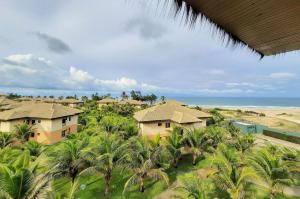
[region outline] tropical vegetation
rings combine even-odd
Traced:
[[[212,112],[214,120],[209,127],[200,129],[187,129],[179,127],[173,127],[168,138],[162,139],[159,135],[152,139],[138,135],[138,126],[132,115],[137,108],[127,105],[115,105],[98,108],[94,100],[85,99],[85,104],[81,108],[84,112],[80,117],[80,129],[78,133],[69,135],[66,139],[53,145],[46,145],[30,140],[30,136],[34,131],[34,126],[25,123],[15,127],[15,131],[11,133],[0,133],[0,199],[63,198],[119,198],[143,198],[148,199],[153,198],[168,191],[167,198],[191,198],[195,199],[218,198],[230,198],[234,199],[251,198],[297,198],[297,196],[291,196],[283,190],[287,187],[300,186],[300,152],[274,145],[255,146],[255,138],[251,135],[244,135],[235,128],[216,110]],[[132,96],[141,97],[138,92],[131,92]],[[127,93],[122,93],[123,99],[128,97]],[[95,99],[100,96],[94,95]]]

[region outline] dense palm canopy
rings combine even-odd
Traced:
[[[72,134],[60,142],[49,146],[29,140],[30,135],[35,130],[32,126],[25,124],[18,125],[14,133],[0,133],[0,199],[16,198],[20,199],[43,198],[63,199],[103,197],[114,198],[143,198],[148,199],[157,196],[160,192],[175,186],[181,198],[203,199],[208,198],[247,198],[256,191],[250,192],[258,187],[269,190],[264,197],[269,198],[277,195],[284,187],[300,183],[299,169],[300,155],[299,151],[279,147],[272,145],[264,147],[254,147],[255,138],[251,135],[244,135],[224,120],[223,116],[214,110],[215,122],[207,128],[191,129],[172,126],[170,136],[162,139],[159,134],[153,138],[139,136],[137,124],[132,117],[132,107],[110,106],[98,108],[94,101],[87,101],[82,109],[85,111],[80,120],[84,121],[79,129],[79,133]]]

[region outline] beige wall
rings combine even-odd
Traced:
[[[30,118],[30,125],[33,119],[34,121],[35,119],[35,126],[34,124],[35,132],[36,132],[34,136],[31,140],[35,140],[39,142],[47,144],[51,144],[61,140],[63,138],[62,135],[62,131],[65,131],[66,136],[67,134],[77,132],[78,119],[78,115],[74,115],[76,116],[70,116],[70,120],[69,122],[69,117],[64,117],[67,118],[66,124],[64,126],[62,123],[63,118],[53,119],[54,120],[46,119]],[[15,125],[20,124],[27,120],[28,119],[20,119],[18,120],[4,121],[0,122],[0,131],[5,132],[13,132],[15,127]],[[40,119],[40,123],[38,122]]]
[[[153,137],[151,136],[155,136],[158,134],[162,135],[160,136],[165,136],[169,135],[170,132],[174,126],[178,126],[186,128],[191,128],[189,129],[196,128],[202,128],[206,126],[206,121],[198,122],[196,123],[180,124],[168,121],[157,121],[153,122],[139,123],[140,133],[143,135]],[[166,123],[170,123],[171,125],[171,127],[170,128],[166,128]],[[158,127],[158,123],[160,123],[163,125],[159,126]]]
[[[22,119],[23,120],[19,120],[5,121],[1,121],[0,127],[0,131],[3,132],[13,132],[14,130],[15,125],[23,123],[24,120]]]

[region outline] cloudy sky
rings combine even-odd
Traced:
[[[185,25],[180,17],[174,18],[169,10],[151,0],[115,0],[111,1],[103,0],[72,0],[67,1],[55,0],[10,0],[0,2],[0,91],[16,92],[25,89],[51,89],[54,93],[56,89],[69,90],[90,90],[104,93],[126,91],[134,89],[168,95],[219,96],[253,96],[300,97],[300,59],[299,52],[293,52],[273,57],[266,57],[260,61],[259,56],[244,48],[234,48],[226,47],[208,24],[197,25],[192,29]]]

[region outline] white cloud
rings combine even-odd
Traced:
[[[149,91],[149,92],[152,91],[162,90],[163,88],[157,86],[151,85],[144,83],[142,83],[141,86],[142,90]]]
[[[5,62],[17,65],[22,65],[31,64],[33,62],[39,62],[49,65],[47,64],[51,64],[51,61],[46,59],[42,57],[35,57],[31,54],[14,54],[16,55],[11,55],[3,59],[4,61]]]
[[[287,72],[280,72],[276,73],[271,73],[269,76],[270,78],[275,79],[286,79],[284,80],[289,79],[294,79],[296,76],[296,74]]]
[[[94,79],[88,72],[81,70],[77,69],[73,66],[71,66],[69,71],[70,75],[70,79],[75,82],[81,83],[85,83],[89,82]]]
[[[254,89],[258,89],[271,90],[275,88],[271,85],[267,84],[258,84],[247,82],[228,82],[230,83],[225,83],[225,86],[231,88],[237,88],[248,89],[246,88]]]
[[[95,81],[96,85],[108,87],[110,87],[114,89],[118,88],[121,89],[132,89],[137,87],[138,85],[137,81],[136,80],[124,77],[121,78],[116,80],[104,80],[96,79]]]
[[[68,68],[60,67],[53,65],[52,62],[42,57],[36,57],[31,54],[15,54],[7,57],[3,59],[3,63],[0,63],[0,80],[1,78],[0,86],[15,86],[20,87],[43,88],[77,89],[90,90],[104,90],[108,92],[111,91],[119,91],[123,90],[128,91],[132,89],[138,89],[142,91],[152,91],[160,89],[160,87],[144,83],[139,83],[137,80],[126,77],[122,77],[114,80],[105,80],[97,78],[86,71],[72,66]]]

